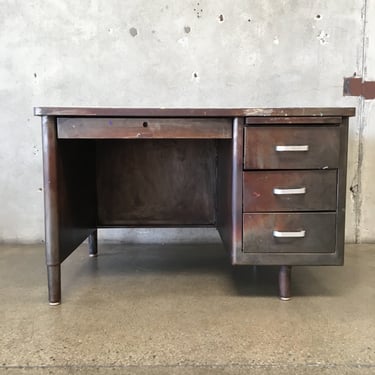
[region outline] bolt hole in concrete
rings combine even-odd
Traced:
[[[319,14],[317,14],[315,18],[317,20],[319,20],[323,17]]]
[[[202,11],[203,13],[203,9],[199,9],[199,7],[200,3],[198,1],[197,6],[198,7],[194,8],[194,12],[196,12],[197,18],[200,18],[201,16]]]
[[[218,18],[218,19],[220,23],[224,22],[224,17],[221,13]]]
[[[143,126],[144,128],[148,127],[148,122],[143,122]]]
[[[191,29],[191,27],[189,26],[185,26],[184,29],[185,33],[188,33],[186,34],[190,33]]]
[[[137,36],[138,32],[136,28],[133,27],[129,29],[129,31],[130,35],[134,37]]]

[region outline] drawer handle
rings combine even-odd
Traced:
[[[299,188],[287,188],[289,189],[275,188],[273,190],[273,194],[276,195],[291,195],[306,194],[306,187],[303,187]]]
[[[287,146],[281,145],[277,145],[274,149],[278,152],[292,152],[307,151],[309,150],[309,146],[307,145],[293,145]]]
[[[305,230],[290,232],[283,232],[275,230],[273,232],[273,237],[280,238],[300,238],[305,237]]]

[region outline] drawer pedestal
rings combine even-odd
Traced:
[[[280,297],[283,301],[291,298],[290,282],[292,265],[341,265],[343,260],[345,201],[345,188],[347,137],[347,119],[330,117],[278,118],[267,119],[245,118],[244,132],[243,164],[242,249],[235,261],[240,264],[280,265],[279,281]]]

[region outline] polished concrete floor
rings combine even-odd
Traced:
[[[85,245],[81,247],[62,265],[63,287],[63,304],[52,308],[47,302],[46,274],[42,246],[0,246],[0,374],[151,374],[169,374],[176,375],[199,374],[375,374],[375,245],[347,245],[346,250],[346,263],[344,267],[297,267],[293,269],[293,300],[282,303],[277,297],[277,267],[231,267],[222,247],[217,244],[191,246],[187,245],[106,245],[100,245],[100,257],[88,258]]]

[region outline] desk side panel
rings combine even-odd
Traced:
[[[60,141],[58,142],[59,148],[59,159],[58,163],[59,175],[59,224],[60,262],[67,258],[96,228],[96,205],[95,158],[95,141]]]

